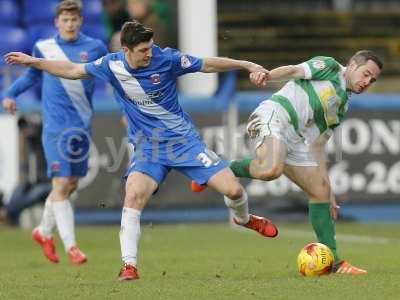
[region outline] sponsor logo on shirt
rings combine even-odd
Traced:
[[[324,108],[326,120],[329,127],[330,126],[339,123],[338,114],[339,108],[341,104],[341,99],[336,93],[335,89],[332,87],[326,87],[320,91],[318,95]]]
[[[95,61],[94,64],[96,66],[100,66],[102,63],[104,56],[100,58]]]
[[[192,64],[189,59],[188,56],[184,55],[181,58],[181,67],[184,69],[189,68]]]
[[[80,52],[79,57],[80,55],[80,61],[83,62],[88,62],[89,58],[88,52],[85,51],[81,51],[83,52]]]
[[[152,106],[158,99],[158,98],[162,96],[164,94],[160,91],[156,91],[158,92],[148,92],[145,97],[144,95],[143,97],[137,96],[133,97],[129,95],[126,92],[125,96],[137,105],[142,106]]]
[[[150,76],[151,82],[155,85],[160,84],[161,80],[160,78],[160,74],[156,73],[158,74],[153,74]]]
[[[320,60],[316,60],[313,62],[312,63],[313,68],[320,70],[321,70],[325,69],[326,65],[324,61]]]

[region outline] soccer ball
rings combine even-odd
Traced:
[[[297,259],[298,265],[298,270],[303,276],[310,277],[318,276],[328,274],[331,272],[334,260],[333,254],[329,248],[325,245],[321,243],[310,243],[305,246],[300,252]]]

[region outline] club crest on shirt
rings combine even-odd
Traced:
[[[88,52],[87,51],[83,51],[79,53],[80,57],[80,61],[83,62],[88,62],[89,58]]]
[[[153,74],[150,76],[151,82],[155,85],[160,84],[161,80],[160,78],[160,74],[156,73],[157,74]]]
[[[60,162],[58,161],[53,161],[50,166],[51,171],[54,172],[59,172],[61,167]]]
[[[192,65],[189,58],[187,57],[189,56],[183,55],[181,58],[181,67],[184,69],[188,68]]]

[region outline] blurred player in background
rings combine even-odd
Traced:
[[[309,217],[319,242],[329,246],[335,257],[333,272],[351,274],[365,274],[366,271],[353,266],[346,261],[340,259],[337,253],[334,221],[337,217],[337,206],[334,194],[331,188],[328,174],[325,144],[331,136],[335,127],[339,126],[345,115],[351,93],[359,94],[367,90],[379,77],[383,64],[373,51],[363,50],[356,53],[349,61],[348,66],[344,67],[331,57],[316,57],[295,66],[284,66],[271,70],[269,74],[260,72],[251,74],[251,79],[255,84],[264,85],[269,81],[289,81],[283,88],[273,95],[269,100],[262,102],[250,116],[247,130],[254,143],[256,158],[238,160],[230,162],[230,168],[237,177],[253,178],[268,181],[278,178],[284,174],[305,191],[309,198]],[[201,191],[204,187],[192,181],[192,190]]]
[[[35,58],[18,52],[6,55],[6,62],[22,64],[44,70],[58,76],[72,79],[76,79],[94,76],[110,82],[116,91],[118,100],[122,106],[128,121],[129,137],[135,148],[135,154],[127,171],[126,194],[122,213],[120,238],[123,266],[120,271],[119,280],[138,279],[137,264],[137,253],[140,234],[140,219],[141,213],[152,194],[156,192],[170,170],[174,169],[201,183],[206,183],[225,196],[225,202],[232,212],[236,223],[259,232],[262,236],[275,237],[279,231],[269,220],[249,214],[247,194],[232,172],[227,166],[227,162],[222,160],[203,143],[189,116],[183,111],[178,102],[177,85],[177,78],[187,73],[200,72],[220,72],[238,69],[245,70],[250,73],[258,71],[268,73],[265,69],[258,65],[250,62],[216,57],[202,59],[183,54],[177,50],[169,48],[161,49],[153,43],[153,31],[136,21],[125,23],[121,31],[121,44],[123,48],[120,52],[107,55],[93,63],[83,64],[74,64],[70,62],[52,61]]]
[[[75,264],[81,264],[87,261],[86,255],[78,248],[75,237],[73,209],[69,197],[77,187],[79,178],[86,175],[88,168],[88,159],[90,140],[90,126],[92,115],[92,97],[94,89],[94,79],[77,81],[59,78],[47,73],[30,67],[5,93],[5,97],[2,101],[4,109],[13,115],[17,110],[15,98],[26,90],[31,87],[43,77],[42,90],[42,105],[43,123],[42,142],[47,163],[47,175],[52,178],[52,189],[46,200],[42,220],[39,226],[33,230],[32,237],[41,246],[46,257],[52,262],[57,263],[59,258],[56,252],[52,234],[53,229],[56,225],[71,262]],[[56,37],[44,40],[40,40],[34,45],[33,56],[54,60],[58,60],[78,62],[89,62],[104,56],[107,52],[105,45],[99,40],[93,39],[80,33],[82,22],[81,6],[78,2],[71,0],[66,0],[59,3],[56,9],[55,24],[59,32]]]

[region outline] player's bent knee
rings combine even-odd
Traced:
[[[145,201],[144,197],[141,197],[138,193],[130,191],[130,192],[126,194],[124,201],[124,207],[134,208],[138,209],[142,209],[144,206],[146,201]]]
[[[230,188],[226,194],[224,195],[233,200],[235,200],[240,199],[243,195],[243,188],[239,185],[235,185],[234,187]]]
[[[69,197],[70,193],[70,182],[69,178],[65,177],[56,177],[52,179],[52,192],[55,194],[56,198],[64,198]]]

